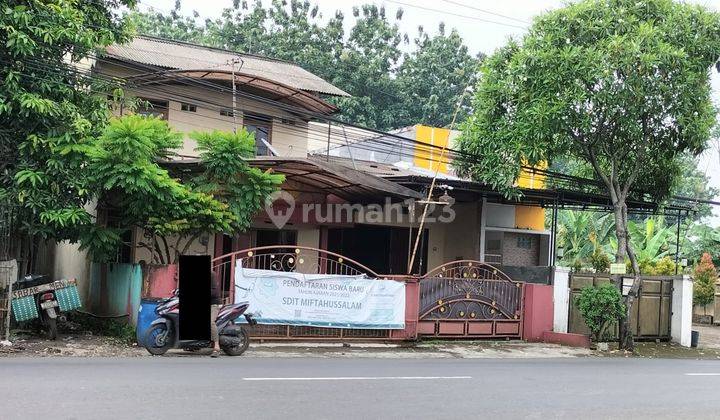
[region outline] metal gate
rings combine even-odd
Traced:
[[[517,338],[522,337],[523,317],[522,311],[523,297],[523,283],[514,281],[495,267],[478,261],[470,260],[460,260],[442,265],[432,270],[420,279],[420,309],[418,327],[418,334],[422,336],[453,338],[488,338],[492,337]]]
[[[638,296],[631,309],[630,327],[635,338],[639,340],[669,340],[672,298],[673,276],[641,276],[641,284]],[[589,334],[589,330],[575,304],[576,299],[584,287],[595,286],[604,283],[612,283],[620,287],[620,276],[610,276],[606,274],[582,273],[572,273],[570,280],[570,299],[568,323],[568,332],[583,334]],[[616,325],[613,330],[608,332],[606,339],[618,339],[618,330]]]
[[[360,263],[336,253],[311,247],[280,245],[250,248],[215,258],[212,265],[213,275],[220,279],[227,300],[233,300],[235,267],[239,267],[271,270],[281,272],[297,272],[307,274],[354,275],[365,274],[372,278],[382,278],[378,274]],[[284,325],[259,325],[248,327],[249,334],[254,338],[274,340],[321,339],[338,340],[393,339],[392,330],[382,329],[348,329]]]

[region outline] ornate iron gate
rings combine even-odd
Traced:
[[[523,283],[513,281],[506,275],[495,267],[478,261],[468,260],[461,260],[442,265],[432,270],[420,279],[420,309],[418,327],[418,335],[425,336],[455,338],[472,338],[491,337],[518,338],[522,337],[523,316],[522,312],[523,294]]]
[[[379,275],[360,263],[336,253],[311,247],[280,245],[250,248],[215,258],[212,265],[213,275],[221,279],[226,299],[230,300],[234,299],[233,274],[237,266],[283,272],[296,272],[308,274],[353,275],[365,274],[372,278],[381,278]],[[284,325],[257,325],[247,329],[253,338],[274,340],[315,339],[343,340],[393,339],[392,330],[382,329],[348,329]]]

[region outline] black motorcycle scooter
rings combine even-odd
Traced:
[[[153,355],[162,355],[172,348],[180,348],[191,351],[209,347],[210,342],[202,340],[179,340],[179,296],[176,289],[173,296],[162,301],[155,310],[160,317],[152,322],[145,335],[144,346]],[[221,308],[215,321],[218,329],[220,348],[227,354],[231,356],[238,356],[244,353],[249,345],[249,336],[243,327],[237,325],[233,322],[243,314],[249,325],[257,325],[251,314],[245,312],[249,306],[249,302],[240,302],[233,304],[226,305]]]

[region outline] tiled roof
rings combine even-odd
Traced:
[[[299,66],[289,62],[186,43],[145,36],[139,36],[125,44],[115,44],[106,49],[107,56],[122,60],[171,69],[186,70],[197,70],[232,71],[232,60],[240,58],[241,64],[236,64],[236,71],[243,74],[260,77],[300,90],[338,96],[350,96],[347,93]]]

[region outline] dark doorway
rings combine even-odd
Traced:
[[[407,267],[417,231],[417,229],[398,227],[362,225],[357,225],[351,228],[334,228],[328,229],[328,250],[344,255],[380,274],[393,274],[402,275],[407,274]],[[425,272],[427,265],[427,255],[428,233],[426,228],[422,240],[419,245],[412,273]]]
[[[295,265],[287,258],[283,258],[281,254],[293,254],[297,241],[297,231],[293,230],[270,230],[260,229],[256,231],[255,244],[256,247],[287,245],[287,248],[281,248],[274,251],[278,253],[277,258],[270,257],[256,260],[256,268],[263,269],[273,269],[278,270],[281,266],[283,271],[292,271],[291,267]]]
[[[256,232],[256,240],[255,247],[284,245],[297,246],[297,231],[293,230],[280,230],[258,229]],[[292,252],[291,248],[289,252]]]

